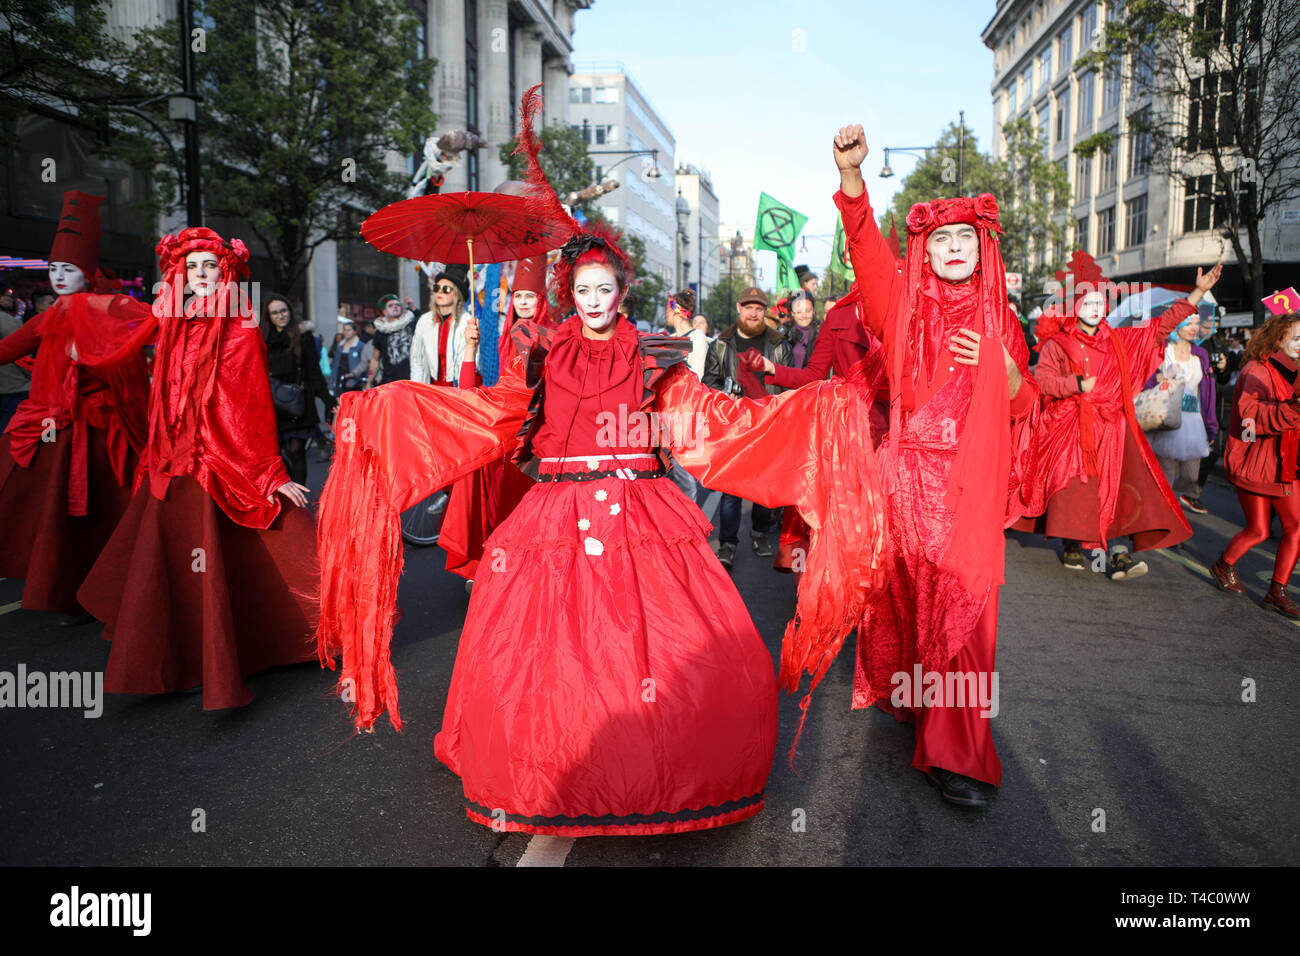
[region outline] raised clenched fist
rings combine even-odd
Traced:
[[[842,170],[853,169],[860,167],[868,153],[863,127],[859,124],[842,127],[834,139],[833,148],[833,154],[837,167]]]

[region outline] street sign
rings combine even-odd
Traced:
[[[1008,292],[1019,292],[1022,288],[1022,275],[1019,273],[1006,272],[1006,281]]]

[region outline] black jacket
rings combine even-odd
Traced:
[[[274,329],[267,340],[267,348],[269,371],[271,377],[285,384],[303,385],[306,393],[305,413],[298,419],[288,419],[277,410],[277,423],[279,431],[310,428],[320,423],[316,405],[317,396],[323,401],[327,410],[332,410],[338,402],[330,393],[319,366],[319,356],[314,338],[309,332],[300,336],[300,356],[296,359],[291,349],[287,332]]]
[[[738,334],[738,327],[734,324],[719,334],[715,341],[711,343],[706,358],[703,382],[706,386],[735,395],[743,394],[736,378],[738,357],[735,339]],[[780,330],[766,328],[762,346],[762,354],[776,365],[789,365],[791,361],[791,350]],[[772,395],[781,392],[783,388],[764,382],[767,392]],[[766,377],[760,374],[760,381]]]

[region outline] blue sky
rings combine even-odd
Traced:
[[[831,199],[839,181],[831,157],[831,139],[842,124],[862,122],[871,152],[864,166],[873,206],[883,208],[915,161],[904,155],[890,158],[896,177],[879,179],[883,147],[931,144],[962,108],[982,150],[988,152],[992,131],[993,53],[981,43],[980,32],[995,12],[994,0],[883,0],[774,2],[769,0],[599,0],[576,16],[574,61],[620,61],[677,138],[677,160],[708,168],[720,200],[722,222],[752,227],[760,191],[765,191],[810,217],[804,235],[832,234],[836,214]],[[805,259],[818,272],[829,256],[829,240],[808,239]],[[760,253],[764,285],[773,284],[771,253]]]

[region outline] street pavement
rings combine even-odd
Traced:
[[[89,720],[76,710],[1,709],[0,865],[328,865],[579,866],[1042,865],[1275,865],[1300,863],[1296,748],[1299,628],[1257,606],[1267,587],[1276,537],[1254,550],[1239,564],[1250,598],[1222,594],[1209,585],[1205,570],[1243,520],[1232,489],[1217,478],[1203,495],[1211,514],[1189,516],[1196,534],[1183,548],[1145,555],[1151,573],[1130,583],[1062,568],[1057,543],[1010,533],[1001,601],[998,655],[1000,710],[992,722],[1005,777],[992,807],[980,812],[948,806],[911,765],[914,730],[879,711],[849,709],[854,654],[851,640],[813,697],[794,772],[787,755],[798,718],[797,699],[782,695],[779,747],[761,815],[737,826],[675,836],[535,840],[527,835],[495,833],[464,818],[460,781],[434,758],[433,748],[468,600],[461,579],[446,573],[441,549],[408,549],[393,650],[406,729],[399,735],[383,720],[372,735],[352,735],[345,705],[333,695],[333,675],[309,663],[251,677],[254,703],[236,711],[204,713],[198,693],[151,696],[106,695],[102,716]],[[110,649],[98,624],[59,629],[46,614],[18,609],[21,581],[0,580],[0,671],[102,671]],[[746,515],[733,576],[777,664],[782,629],[794,606],[794,582],[748,550]],[[312,464],[310,485],[319,491],[326,466]],[[1254,702],[1243,701],[1243,682],[1254,685]]]

